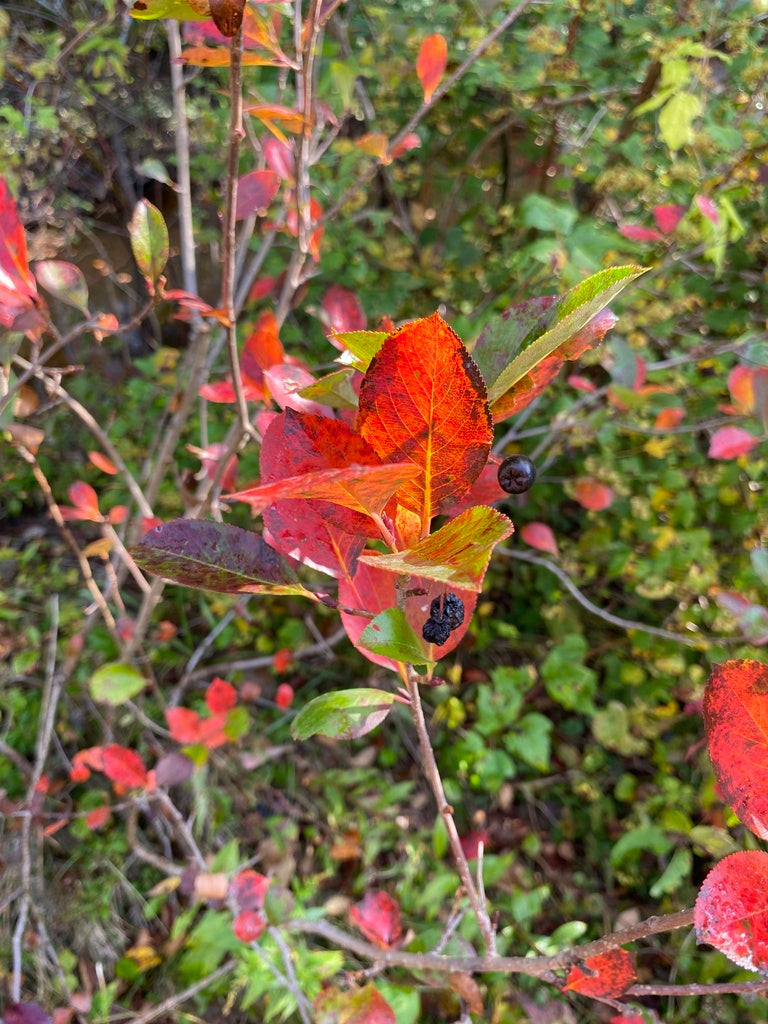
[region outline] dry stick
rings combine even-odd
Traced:
[[[428,780],[437,804],[438,811],[446,827],[450,844],[461,880],[470,902],[480,930],[487,956],[495,956],[495,934],[484,903],[472,877],[453,815],[453,809],[447,801],[428,731],[420,696],[419,679],[412,666],[407,666],[407,683],[411,714],[417,732],[422,758],[422,769]]]
[[[446,956],[434,953],[410,953],[397,949],[382,949],[352,935],[326,921],[299,919],[289,921],[286,926],[289,930],[317,936],[363,959],[393,967],[402,967],[419,971],[458,972],[517,973],[539,978],[543,978],[555,971],[567,970],[576,963],[652,935],[692,926],[694,913],[692,908],[671,914],[650,918],[638,924],[552,956],[527,957],[523,956],[500,956],[493,954],[482,956]]]
[[[47,392],[54,394],[75,414],[93,435],[109,459],[113,462],[142,515],[148,517],[152,516],[152,509],[138,483],[130,472],[124,461],[106,433],[87,408],[70,396],[66,390],[41,368],[35,366],[17,355],[12,362],[18,366],[31,369],[32,375],[43,381]]]
[[[180,992],[170,997],[143,1013],[130,1017],[130,1024],[149,1024],[159,1018],[171,1014],[177,1007],[191,999],[215,982],[235,971],[236,964],[235,960],[229,960],[202,979]]]
[[[222,230],[222,294],[221,305],[227,314],[226,333],[228,353],[241,431],[245,437],[253,432],[240,371],[235,303],[236,226],[236,209],[238,186],[238,164],[240,147],[243,137],[242,56],[243,46],[241,24],[230,43],[230,124],[225,193],[226,199]]]
[[[709,638],[703,635],[691,636],[674,632],[617,616],[597,606],[586,597],[564,570],[549,560],[524,552],[505,547],[499,547],[498,552],[508,557],[535,565],[548,570],[556,576],[581,606],[591,613],[609,623],[622,629],[638,631],[691,646],[699,647],[704,643],[716,642],[723,643],[729,638]]]
[[[29,464],[42,492],[50,513],[66,542],[75,555],[87,588],[99,610],[106,625],[116,642],[120,643],[116,622],[94,578],[88,561],[65,522],[52,492],[50,485],[35,456],[22,445],[17,445],[17,450],[23,459]]]
[[[22,942],[30,911],[35,903],[32,892],[32,805],[43,774],[53,732],[57,707],[65,678],[64,673],[56,673],[56,651],[59,616],[58,598],[55,594],[50,600],[50,635],[47,652],[45,682],[36,744],[35,761],[25,797],[25,812],[22,819],[21,838],[21,877],[22,897],[16,925],[12,938],[13,962],[11,989],[12,1002],[19,1003],[21,996],[22,958]]]

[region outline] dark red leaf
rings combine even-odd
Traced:
[[[586,996],[602,998],[617,998],[632,985],[636,977],[634,957],[630,952],[619,948],[584,960],[583,968],[577,965],[572,968],[562,988],[563,991],[574,991]]]
[[[360,389],[358,429],[384,462],[408,462],[421,467],[421,475],[397,491],[397,502],[421,518],[424,533],[430,519],[455,503],[471,486],[487,462],[493,434],[484,381],[460,339],[437,314],[411,323],[389,335],[372,360]]]
[[[709,751],[716,779],[723,795],[744,824],[762,839],[768,839],[768,665],[753,660],[733,660],[714,667],[705,689],[703,713]]]
[[[237,188],[236,219],[240,220],[255,214],[264,214],[280,188],[280,178],[274,171],[267,169],[250,172],[239,179]]]
[[[768,969],[768,854],[761,851],[736,852],[720,861],[707,876],[698,895],[694,910],[694,920],[698,942],[712,945],[734,962],[745,969],[764,972]]]
[[[212,19],[222,35],[228,38],[234,37],[242,24],[245,4],[245,0],[209,0]]]
[[[385,891],[367,892],[362,901],[352,906],[349,911],[350,919],[368,940],[383,948],[390,948],[398,942],[402,936],[401,912],[398,903]]]

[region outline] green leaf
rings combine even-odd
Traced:
[[[354,739],[374,729],[387,716],[396,697],[391,692],[368,688],[355,688],[321,695],[311,701],[298,713],[291,726],[293,739],[304,740],[314,735],[319,734],[338,739]]]
[[[681,847],[675,851],[663,873],[651,886],[649,892],[653,899],[658,899],[663,895],[676,892],[690,875],[692,864],[692,857],[690,849]]]
[[[673,845],[672,840],[668,837],[663,829],[657,826],[645,826],[630,830],[619,838],[611,851],[610,860],[612,866],[617,867],[633,856],[646,852],[663,855],[669,852]]]
[[[693,125],[694,121],[699,117],[702,111],[702,103],[698,96],[688,92],[680,92],[669,99],[660,112],[658,122],[661,136],[671,152],[675,152],[684,146],[693,143],[695,136]]]
[[[463,512],[431,535],[407,550],[384,555],[373,553],[360,555],[359,561],[389,572],[417,575],[463,589],[479,592],[493,547],[512,533],[514,528],[508,517],[487,506],[476,506]]]
[[[534,193],[525,197],[521,204],[521,218],[524,226],[547,232],[554,232],[565,235],[569,234],[578,218],[578,212],[573,205],[558,202],[548,197]]]
[[[595,672],[582,663],[588,646],[581,635],[571,634],[560,644],[551,650],[541,665],[540,672],[549,696],[564,708],[586,714],[594,714],[593,698],[597,688],[597,677]]]
[[[95,671],[89,682],[89,689],[93,700],[117,706],[132,698],[142,691],[148,685],[146,680],[132,665],[117,663],[112,663],[103,666]]]
[[[504,744],[509,753],[521,761],[540,771],[545,772],[550,768],[550,757],[552,722],[545,716],[537,712],[530,712],[522,717],[516,724],[511,732],[505,734]]]
[[[489,386],[488,395],[491,406],[537,365],[584,327],[601,311],[631,282],[646,272],[647,268],[631,265],[599,271],[568,292],[557,304],[553,326],[528,343],[526,338],[521,344],[521,350]]]
[[[346,367],[321,378],[298,392],[303,398],[319,402],[332,408],[348,408],[356,409],[358,405],[358,398],[351,381],[357,371],[351,367]]]
[[[433,664],[426,657],[420,640],[408,622],[402,609],[392,608],[378,614],[365,628],[359,638],[358,644],[375,654],[391,658],[397,661],[415,664]]]
[[[169,235],[164,219],[159,210],[143,198],[137,203],[128,226],[133,255],[142,274],[154,284],[163,272],[169,256]]]
[[[371,361],[381,347],[387,336],[386,332],[368,331],[367,330],[334,333],[334,337],[341,342],[354,358],[353,362],[354,368],[364,372],[368,367]]]
[[[763,583],[768,587],[768,549],[756,547],[750,553],[750,560],[754,571]]]

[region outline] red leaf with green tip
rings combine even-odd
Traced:
[[[512,533],[514,528],[512,522],[503,514],[486,506],[480,506],[466,511],[447,523],[437,531],[407,550],[384,555],[374,552],[362,554],[359,561],[396,574],[407,573],[444,583],[448,587],[480,591],[493,547]]]
[[[401,912],[397,901],[385,891],[366,892],[362,900],[350,908],[349,914],[351,922],[364,934],[367,939],[383,949],[390,948],[402,938]]]
[[[748,970],[764,972],[768,970],[768,854],[761,851],[736,852],[720,861],[705,879],[696,900],[694,911],[694,920],[698,942],[712,945],[735,963]]]
[[[417,58],[416,69],[418,77],[424,91],[424,101],[429,103],[444,74],[447,63],[447,44],[445,38],[438,33],[429,36],[423,41]]]
[[[178,519],[158,526],[148,532],[131,550],[134,559],[145,570],[173,582],[192,587],[226,593],[254,593],[267,592],[311,596],[299,582],[294,572],[275,549],[271,547],[257,534],[222,523]]]
[[[571,969],[562,990],[578,992],[582,995],[601,998],[616,998],[632,985],[636,977],[633,954],[621,948],[588,958],[583,963],[583,968],[577,965]]]
[[[334,988],[325,988],[315,1000],[313,1020],[314,1024],[396,1024],[396,1017],[392,1008],[374,986],[370,984],[361,989],[345,990]]]
[[[704,692],[703,714],[709,752],[717,782],[725,799],[732,807],[744,825],[762,839],[768,839],[768,665],[752,660],[733,660],[714,667]]]
[[[253,215],[264,215],[278,191],[280,186],[280,178],[274,171],[267,169],[252,171],[239,179],[237,184],[236,219],[241,220]]]
[[[409,324],[389,335],[372,360],[360,389],[357,428],[384,462],[410,462],[422,469],[419,477],[400,488],[396,498],[401,505],[417,514],[424,524],[466,492],[486,464],[492,439],[492,429],[483,380],[463,344],[438,314]]]

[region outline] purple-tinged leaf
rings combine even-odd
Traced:
[[[293,570],[280,555],[257,534],[227,524],[180,519],[153,528],[132,550],[133,557],[142,568],[169,581],[196,588],[227,593],[271,593],[294,594],[314,598],[313,594],[302,586]]]
[[[128,226],[132,250],[138,267],[142,274],[153,284],[157,281],[164,269],[169,256],[169,240],[168,231],[163,217],[159,210],[146,200],[142,199],[137,203]]]
[[[60,301],[77,309],[85,315],[89,317],[88,300],[88,289],[86,281],[81,271],[74,264],[62,261],[51,260],[37,262],[34,267],[35,278],[40,286]]]

